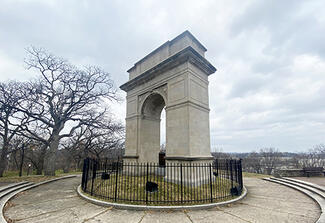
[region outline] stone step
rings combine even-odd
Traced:
[[[12,187],[8,188],[0,193],[0,199],[2,199],[2,197],[6,196],[6,195],[11,193],[22,188],[24,188],[28,186],[33,185],[33,183],[31,183],[27,182],[27,183],[22,184]]]
[[[0,193],[6,190],[14,187],[17,186],[28,183],[27,181],[21,181],[23,182],[14,183],[1,187],[0,188]]]
[[[309,189],[306,189],[307,186],[303,184],[295,183],[291,181],[284,182],[286,181],[283,178],[282,180],[279,178],[263,178],[263,180],[283,185],[291,188],[301,192],[313,199],[315,201],[316,201],[319,206],[321,210],[321,214],[317,222],[315,223],[325,223],[325,198],[317,193],[315,188],[313,191],[312,189],[310,190],[308,190],[312,187],[309,187]]]
[[[309,186],[313,187],[324,192],[325,192],[325,187],[323,186],[318,185],[313,183],[308,182],[296,179],[287,177],[283,177],[283,179],[289,180],[295,182],[296,182]],[[325,182],[325,177],[324,180]]]
[[[15,184],[15,185],[11,187],[7,187],[7,189],[4,189],[0,194],[0,212],[1,210],[0,219],[0,223],[7,223],[3,215],[3,212],[5,205],[8,201],[11,198],[22,191],[23,191],[27,188],[31,187],[35,184],[34,183],[24,182],[25,183]]]
[[[70,178],[78,176],[76,175],[68,175],[70,176],[66,176],[49,180],[40,182],[35,184],[33,183],[27,183],[13,188],[8,190],[6,190],[6,195],[4,191],[3,194],[2,198],[1,196],[0,199],[0,223],[7,223],[5,219],[3,211],[5,206],[8,201],[21,192],[43,185],[49,183],[59,180],[67,179]]]
[[[317,194],[323,198],[324,200],[325,198],[325,193],[323,191],[313,187],[307,185],[302,183],[296,182],[281,178],[275,178],[271,177],[271,179],[279,180],[280,181],[294,185],[305,189]]]

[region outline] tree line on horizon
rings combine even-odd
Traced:
[[[109,111],[108,101],[119,101],[113,81],[108,73],[96,66],[87,66],[80,68],[71,64],[66,60],[55,56],[42,48],[31,47],[27,49],[28,58],[24,61],[28,69],[33,70],[39,75],[28,81],[12,81],[0,82],[0,178],[8,168],[18,169],[21,176],[23,168],[31,165],[38,175],[43,173],[48,176],[54,176],[56,170],[60,168],[67,171],[71,168],[80,169],[82,161],[85,157],[93,157],[99,159],[105,156],[120,156],[124,146],[124,126],[119,122],[113,119]]]
[[[212,155],[216,158],[221,158],[226,159],[237,158],[242,159],[242,165],[243,171],[260,174],[266,174],[270,175],[273,174],[275,169],[300,169],[314,167],[323,167],[325,170],[325,144],[319,144],[310,149],[304,152],[294,153],[290,152],[281,152],[273,147],[267,148],[263,148],[258,151],[254,151],[247,153],[227,153],[220,149],[216,152],[212,152]]]

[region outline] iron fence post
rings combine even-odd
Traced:
[[[149,163],[147,163],[146,174],[146,180],[147,178],[146,182],[148,182],[148,176],[149,172],[148,174],[149,170]],[[146,204],[148,204],[148,191],[146,187]]]
[[[243,173],[242,162],[242,158],[241,160],[240,158],[238,167],[239,169],[239,182],[241,183],[239,183],[241,191],[242,189],[243,191]]]
[[[119,166],[119,162],[117,162],[116,169],[116,173],[115,188],[115,193],[114,197],[115,203],[117,201],[117,197],[118,183],[118,174],[119,170],[118,172]]]
[[[216,174],[218,177],[219,175],[219,168],[218,161],[216,158],[215,162]]]
[[[88,168],[87,164],[88,158],[85,158],[83,164],[82,180],[82,190],[84,191],[86,190],[87,180],[86,181],[88,173]]]
[[[107,171],[107,157],[105,159],[104,170],[105,174]]]
[[[227,179],[229,179],[229,166],[228,168],[229,164],[228,159],[225,160],[226,164],[225,162],[226,166]]]
[[[234,160],[234,175],[235,173],[234,180],[237,184],[238,182],[238,171],[237,173],[238,169],[238,165],[237,160]]]
[[[233,169],[232,165],[232,161],[234,160],[230,160],[230,170],[231,184],[231,188],[233,188],[233,174],[232,167]]]
[[[180,170],[181,184],[181,203],[183,203],[183,175],[182,166],[182,162],[180,165]]]
[[[85,192],[88,188],[88,181],[90,169],[90,160],[91,159],[87,158],[86,166],[86,170],[85,183]]]
[[[210,186],[210,196],[211,204],[213,202],[212,187],[212,175],[211,171],[212,173],[211,163],[209,163],[209,178],[210,184],[209,182]]]
[[[91,197],[93,194],[94,181],[96,177],[97,166],[97,162],[93,160],[93,173],[92,178],[91,193]]]

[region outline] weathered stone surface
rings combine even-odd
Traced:
[[[275,169],[273,175],[277,177],[297,177],[304,176],[304,172],[303,169]]]
[[[127,92],[126,139],[125,161],[130,162],[158,162],[158,154],[160,147],[160,113],[165,106],[166,112],[166,159],[170,158],[174,160],[179,157],[186,158],[197,158],[209,160],[211,158],[210,147],[209,109],[208,86],[208,76],[217,70],[204,58],[205,47],[192,35],[187,31],[172,40],[167,42],[134,65],[129,71],[130,76],[130,80],[120,87]]]

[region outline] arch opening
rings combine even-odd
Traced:
[[[160,119],[161,113],[163,109],[165,106],[165,101],[163,97],[160,94],[154,93],[147,97],[142,107],[142,109],[141,113],[144,117],[148,117]]]
[[[140,128],[140,137],[139,152],[140,162],[153,162],[157,163],[159,159],[159,155],[161,144],[166,142],[166,140],[161,140],[162,134],[166,135],[165,132],[167,131],[161,131],[161,128],[166,129],[166,125],[161,127],[161,119],[162,112],[166,104],[163,96],[157,93],[153,93],[147,97],[144,102],[141,109]]]

